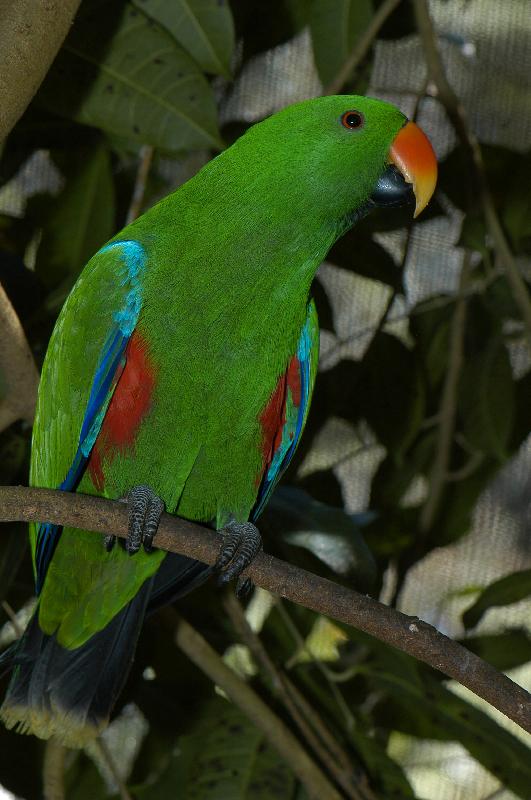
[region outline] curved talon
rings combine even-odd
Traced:
[[[213,568],[220,573],[217,583],[224,585],[235,577],[239,577],[251,563],[262,547],[261,535],[255,525],[249,522],[243,523],[230,522],[221,532],[224,537],[224,541],[217,561]],[[238,587],[237,592],[249,593],[253,583],[247,577]]]
[[[132,488],[127,495],[127,500],[129,508],[129,525],[126,543],[126,549],[129,555],[135,555],[143,545],[145,552],[151,552],[153,539],[156,533],[161,516],[164,510],[164,503],[148,485],[140,485]]]
[[[249,577],[244,578],[240,576],[237,583],[236,594],[237,598],[241,600],[246,598],[250,593],[253,589],[254,585],[252,581]]]

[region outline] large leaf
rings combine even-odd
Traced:
[[[511,629],[499,634],[487,635],[471,637],[461,640],[461,644],[498,669],[504,671],[509,670],[531,661],[531,638],[528,632],[523,629]]]
[[[186,51],[190,54],[205,72],[230,76],[230,61],[234,45],[234,27],[230,7],[226,0],[164,0],[133,0],[134,5],[166,28]]]
[[[57,305],[61,303],[85,263],[114,233],[114,189],[108,148],[100,142],[88,151],[81,151],[73,162],[66,162],[65,169],[67,184],[55,202],[51,203],[45,223],[37,257],[36,272],[50,289],[64,284],[57,298]]]
[[[332,81],[350,54],[356,42],[369,24],[372,14],[372,0],[314,0],[311,10],[310,23],[315,62],[321,79],[325,85]]]
[[[370,654],[364,666],[366,678],[370,686],[385,691],[386,696],[377,712],[380,723],[386,727],[424,738],[445,741],[453,740],[459,742],[487,769],[516,794],[525,800],[529,797],[528,791],[531,784],[531,750],[497,723],[491,717],[444,686],[432,671],[408,656],[351,628],[348,633],[350,639],[366,644],[370,649]]]
[[[478,624],[485,612],[492,607],[509,605],[531,596],[531,568],[509,574],[494,582],[484,589],[473,605],[463,613],[463,622],[466,628],[471,628]]]
[[[196,64],[169,33],[131,4],[113,0],[102,9],[95,6],[78,19],[53,65],[37,97],[39,104],[60,115],[100,128],[108,133],[140,143],[147,143],[167,151],[178,151],[222,146],[217,130],[215,105],[212,90]]]
[[[287,765],[266,741],[263,735],[237,708],[227,701],[217,698],[206,705],[199,718],[194,720],[187,735],[181,736],[166,769],[155,782],[147,782],[145,786],[137,787],[134,793],[136,797],[148,800],[175,800],[176,796],[192,800],[265,800],[291,800],[295,786],[295,780]]]
[[[366,419],[380,440],[387,448],[392,450],[397,460],[412,442],[420,429],[423,419],[425,398],[424,389],[413,353],[395,336],[380,331],[373,339],[362,361],[363,378],[360,402]]]
[[[351,270],[365,277],[385,283],[397,291],[402,293],[402,284],[400,271],[392,258],[382,245],[373,240],[368,234],[362,235],[356,227],[348,232],[335,243],[327,257],[328,261],[347,270]]]
[[[468,362],[461,384],[460,404],[463,417],[464,432],[469,443],[480,451],[496,457],[503,462],[508,456],[507,446],[512,429],[514,409],[514,386],[511,366],[507,351],[501,339],[496,338],[491,340],[477,356]]]
[[[376,577],[376,566],[370,551],[363,538],[360,525],[356,521],[355,516],[347,514],[341,509],[330,506],[315,500],[302,490],[294,487],[283,486],[276,490],[265,513],[268,527],[270,527],[273,536],[280,537],[289,545],[309,551],[332,571],[348,582],[361,583],[366,588],[370,588]]]

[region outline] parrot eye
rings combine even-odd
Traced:
[[[362,127],[364,123],[364,118],[362,114],[358,111],[350,110],[351,111],[344,112],[341,117],[341,123],[343,127],[349,130],[353,130],[358,129]]]

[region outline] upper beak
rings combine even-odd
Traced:
[[[413,122],[408,122],[399,132],[392,144],[389,154],[389,159],[398,169],[407,183],[411,184],[415,197],[416,204],[414,217],[418,216],[428,203],[434,191],[437,179],[437,163],[435,154],[430,142],[421,129]]]

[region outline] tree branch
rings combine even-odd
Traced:
[[[340,69],[335,77],[325,89],[323,95],[335,95],[341,92],[344,85],[351,77],[358,66],[367,54],[374,40],[377,36],[381,28],[391,14],[398,6],[401,0],[385,0],[375,13],[366,29],[356,43],[351,53]]]
[[[183,619],[179,617],[175,637],[176,643],[183,651],[215,684],[219,685],[234,702],[265,736],[271,745],[285,758],[289,753],[289,765],[304,786],[309,797],[315,800],[341,800],[338,792],[328,780],[314,761],[309,757],[296,738],[286,726],[261,699],[221,658],[202,636]]]
[[[47,0],[39,2],[32,0],[0,0],[0,96],[3,100],[0,104],[0,143],[6,138],[34,96],[46,74],[68,32],[80,4],[81,0]]]
[[[485,167],[480,144],[468,124],[464,108],[447,79],[443,63],[439,52],[435,33],[426,0],[413,0],[418,29],[422,42],[429,74],[437,89],[437,95],[447,114],[468,157],[485,219],[490,233],[499,262],[504,268],[515,302],[521,313],[528,344],[531,348],[531,302],[525,282],[516,263],[506,238],[497,213],[487,181]]]
[[[454,314],[451,322],[448,364],[439,411],[439,423],[433,463],[431,471],[428,496],[420,514],[420,531],[425,534],[430,530],[437,515],[448,475],[457,409],[458,387],[463,361],[463,347],[466,323],[466,304],[465,293],[468,283],[470,264],[470,255],[467,250],[464,256]]]
[[[492,705],[527,731],[531,733],[531,697],[528,692],[474,654],[417,618],[400,613],[367,596],[358,593],[261,552],[246,572],[254,582],[273,593],[320,613],[353,626],[409,654],[456,680]],[[48,521],[57,524],[126,537],[128,525],[128,509],[124,503],[101,498],[52,490],[21,487],[0,487],[0,521]],[[207,564],[214,564],[220,552],[221,537],[212,530],[164,513],[155,540],[155,546],[169,551],[183,554]]]
[[[253,631],[246,618],[241,605],[231,589],[224,596],[224,607],[240,639],[249,649],[256,661],[271,680],[274,692],[283,703],[302,736],[322,765],[327,767],[337,783],[351,800],[375,800],[373,793],[369,795],[358,785],[362,780],[364,786],[368,784],[365,776],[360,774],[359,781],[354,772],[351,760],[331,734],[315,711],[310,715],[304,713],[298,702],[299,696],[294,686],[281,669],[277,667],[267,652],[258,635]],[[303,711],[308,710],[308,703]]]

